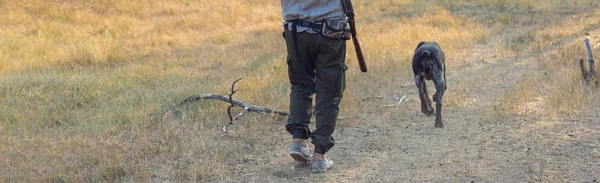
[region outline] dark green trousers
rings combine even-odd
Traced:
[[[310,137],[315,147],[314,153],[324,154],[335,145],[335,141],[332,136],[335,127],[343,92],[345,87],[345,72],[348,68],[345,64],[346,46],[346,40],[338,39],[329,39],[317,34],[303,32],[297,33],[297,43],[294,43],[293,35],[292,31],[286,29],[284,36],[286,41],[287,51],[287,59],[289,79],[291,84],[290,105],[290,114],[286,126],[287,131],[291,133],[294,138],[308,139]],[[314,86],[316,93],[316,98],[314,107],[316,118],[316,129],[311,132],[309,128],[311,121],[313,101],[313,93],[310,88]],[[294,44],[298,46],[298,55]]]

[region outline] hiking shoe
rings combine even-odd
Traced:
[[[310,162],[311,160],[312,155],[308,146],[303,146],[299,143],[297,142],[293,142],[290,147],[289,150],[290,157],[291,155],[293,159],[299,162]]]
[[[332,168],[333,164],[334,164],[333,161],[327,158],[323,159],[325,160],[313,160],[312,163],[312,172],[315,173],[323,173]]]

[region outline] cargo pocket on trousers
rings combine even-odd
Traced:
[[[292,84],[298,81],[299,80],[294,72],[294,68],[291,63],[291,59],[287,59],[286,62],[287,62],[288,72],[288,77],[290,81],[291,84],[292,82]]]
[[[341,63],[340,68],[341,70],[339,78],[340,79],[338,91],[339,91],[339,95],[342,96],[344,92],[345,88],[345,82],[346,84],[345,77],[345,73],[348,69],[348,67],[345,63]]]

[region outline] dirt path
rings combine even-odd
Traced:
[[[532,55],[521,55],[500,58],[497,54],[485,54],[493,47],[484,43],[474,46],[472,50],[480,50],[464,58],[464,62],[448,75],[449,85],[448,95],[463,94],[468,105],[453,105],[445,107],[444,117],[446,125],[444,129],[433,129],[434,118],[424,116],[419,109],[418,95],[409,78],[394,86],[406,84],[402,87],[384,87],[371,97],[385,96],[365,101],[365,109],[372,109],[362,114],[364,120],[370,121],[351,127],[341,127],[337,129],[336,136],[339,142],[329,156],[336,162],[335,169],[324,175],[310,174],[310,167],[291,164],[276,165],[269,170],[258,170],[254,173],[262,176],[252,176],[243,181],[297,182],[491,182],[597,182],[600,177],[600,121],[598,115],[585,115],[568,118],[551,119],[535,114],[535,108],[513,120],[506,120],[494,118],[492,113],[503,90],[507,88],[529,68],[533,67]],[[406,95],[408,101],[398,107],[380,107],[393,101],[391,94],[399,94]],[[561,44],[576,40],[574,35],[563,39]],[[540,50],[547,52],[555,50],[557,46],[548,46]],[[584,31],[596,30],[598,25],[591,25]],[[598,110],[586,112],[586,114],[598,114]]]
[[[352,99],[362,101],[363,108],[360,121],[350,126],[339,124],[334,135],[338,143],[328,155],[335,161],[334,169],[324,174],[312,174],[309,166],[298,165],[292,162],[285,152],[269,152],[274,158],[263,166],[248,170],[242,177],[232,177],[231,182],[438,182],[599,182],[600,176],[600,108],[582,112],[577,116],[550,118],[534,105],[544,105],[535,99],[524,107],[522,115],[506,118],[495,116],[495,111],[504,91],[512,87],[523,74],[536,67],[535,57],[557,51],[562,45],[581,40],[583,33],[593,32],[592,35],[600,35],[600,25],[592,24],[578,32],[541,47],[530,53],[518,54],[496,51],[501,49],[496,43],[512,31],[510,27],[499,32],[485,42],[477,43],[459,58],[454,58],[454,67],[448,73],[449,84],[446,96],[457,95],[462,97],[454,97],[461,102],[445,102],[444,111],[445,129],[434,129],[434,117],[426,117],[420,111],[418,94],[411,78],[398,79],[397,83],[370,83],[373,89],[367,99]],[[398,101],[393,96],[406,96],[406,101],[401,105],[394,107],[381,106]],[[288,142],[283,141],[277,144],[285,147]]]

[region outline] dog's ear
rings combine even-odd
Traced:
[[[424,42],[420,42],[417,46],[415,50],[415,51],[421,46],[426,43]]]

